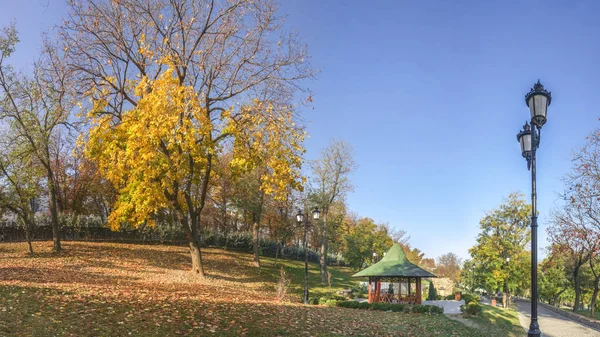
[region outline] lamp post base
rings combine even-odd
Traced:
[[[536,317],[536,319],[532,319],[528,332],[528,337],[540,337],[541,335],[541,331],[540,331],[538,322]]]

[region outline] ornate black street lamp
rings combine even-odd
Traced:
[[[304,220],[304,216],[299,208],[296,217],[296,219],[299,226],[303,224],[304,222],[304,237],[305,263],[305,284],[304,289],[303,300],[304,304],[308,304],[309,302],[309,298],[308,275],[308,259],[307,236],[307,224]]]
[[[545,124],[547,115],[547,109],[551,102],[551,92],[545,90],[539,80],[525,97],[526,103],[530,110],[531,116],[531,125],[526,121],[522,131],[516,136],[521,146],[522,156],[526,159],[528,170],[531,170],[532,176],[532,207],[531,230],[532,239],[531,242],[531,278],[532,282],[531,293],[531,320],[528,335],[530,337],[534,336],[538,337],[542,334],[539,328],[537,309],[538,296],[537,277],[537,215],[536,174],[536,151],[539,147],[541,135],[541,128]]]

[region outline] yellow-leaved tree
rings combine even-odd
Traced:
[[[200,97],[193,87],[180,84],[173,67],[169,67],[153,81],[144,76],[139,82],[133,95],[140,97],[136,106],[122,113],[119,123],[115,124],[112,116],[96,114],[98,110],[104,109],[107,103],[100,100],[96,101],[90,115],[91,126],[86,145],[86,155],[96,163],[101,171],[118,189],[118,198],[109,217],[109,225],[115,230],[125,223],[135,226],[152,222],[153,217],[159,210],[167,208],[172,210],[188,236],[193,271],[204,276],[199,238],[202,211],[205,205],[210,186],[211,176],[217,173],[212,166],[226,149],[233,150],[229,165],[233,172],[245,173],[259,167],[263,168],[260,187],[263,192],[283,199],[290,188],[301,189],[303,180],[299,172],[302,162],[304,131],[295,126],[293,110],[288,107],[280,107],[257,100],[238,109],[223,110],[218,117],[211,116],[201,103]]]
[[[58,30],[67,63],[80,92],[88,98],[80,102],[90,124],[89,134],[82,138],[87,156],[114,185],[119,196],[109,218],[114,229],[125,223],[135,225],[151,222],[156,211],[167,209],[175,214],[188,235],[194,273],[204,274],[198,239],[202,226],[203,209],[223,163],[236,175],[261,168],[261,190],[278,198],[301,185],[300,169],[304,132],[294,124],[294,110],[303,79],[314,76],[306,49],[296,36],[282,30],[283,19],[277,15],[278,7],[274,0],[125,0],[115,1],[82,0],[68,2],[68,15]]]

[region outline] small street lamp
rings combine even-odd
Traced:
[[[299,208],[296,217],[296,219],[299,226],[303,224],[304,222],[304,237],[305,263],[305,281],[303,299],[304,304],[308,304],[309,302],[309,297],[308,274],[308,258],[307,235],[307,224],[304,220],[304,216],[301,211]]]
[[[304,215],[302,213],[300,209],[299,208],[297,216],[296,217],[298,224],[301,224],[302,223],[304,219]]]
[[[315,220],[319,220],[320,218],[320,212],[318,208],[319,207],[315,207],[312,212],[313,216],[314,221]]]
[[[520,144],[522,156],[526,159],[528,170],[531,170],[532,180],[532,206],[531,229],[532,240],[531,241],[531,277],[532,283],[531,316],[531,320],[528,333],[528,337],[537,337],[541,336],[541,332],[539,328],[537,309],[538,296],[537,277],[537,204],[536,179],[536,151],[539,147],[541,135],[541,129],[547,120],[547,109],[551,102],[551,92],[547,91],[539,80],[525,97],[526,104],[530,110],[530,123],[526,122],[522,130],[518,133],[517,138]]]
[[[373,252],[373,263],[376,263],[377,261],[377,253],[375,252]]]

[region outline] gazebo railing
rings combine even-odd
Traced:
[[[376,303],[381,302],[390,303],[413,304],[420,304],[419,295],[415,294],[382,294],[371,293],[369,296],[369,303]]]

